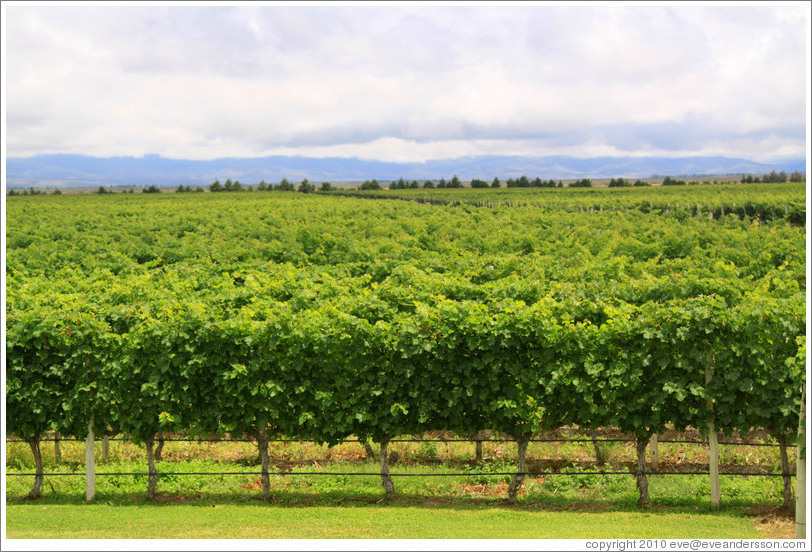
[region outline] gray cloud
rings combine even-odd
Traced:
[[[489,7],[449,6],[202,7],[130,6],[6,6],[7,156],[63,152],[105,156],[156,153],[171,157],[204,158],[282,154],[363,156],[385,160],[411,160],[486,153],[549,155],[554,154],[723,154],[765,159],[805,155],[808,9],[803,5],[711,7],[677,4],[670,6],[531,6]]]

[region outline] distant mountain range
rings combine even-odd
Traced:
[[[449,179],[455,175],[465,181],[475,178],[487,180],[514,178],[522,175],[547,179],[611,178],[615,177],[644,178],[655,176],[680,176],[762,174],[772,171],[805,172],[805,158],[770,164],[725,157],[616,157],[580,158],[561,156],[530,157],[480,156],[412,163],[383,162],[353,158],[317,158],[286,156],[273,156],[257,158],[226,158],[199,161],[164,158],[158,155],[102,158],[77,155],[58,154],[6,159],[7,187],[12,188],[45,187],[132,186],[155,185],[159,186],[196,185],[205,186],[216,180],[237,179],[246,186],[263,181],[275,183],[285,178],[296,184],[305,178],[314,182],[358,182],[374,178],[382,182],[403,178],[408,180]]]

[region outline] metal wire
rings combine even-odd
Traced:
[[[509,476],[586,475],[623,475],[630,476],[647,475],[709,475],[709,472],[647,472],[611,471],[585,472],[475,472],[453,473],[426,473],[420,474],[398,473],[389,473],[393,477],[438,477],[461,476]],[[277,475],[281,476],[296,475],[306,476],[313,475],[354,476],[381,476],[381,472],[268,472],[268,475]],[[168,476],[217,475],[263,475],[259,472],[155,472],[156,477]],[[730,476],[737,476],[794,477],[796,473],[732,472],[720,472],[719,475]],[[96,472],[95,476],[150,476],[149,472],[110,472],[100,473]],[[83,472],[44,473],[42,477],[63,476],[85,476]],[[36,473],[6,473],[6,476],[36,476]]]
[[[439,443],[460,442],[515,442],[515,439],[496,439],[492,438],[478,439],[472,438],[466,439],[454,438],[452,439],[391,439],[389,443],[400,442],[412,443],[429,442]],[[529,442],[545,442],[554,443],[558,442],[597,443],[619,442],[632,443],[637,441],[633,439],[617,438],[594,439],[588,438],[577,438],[573,439],[530,439]],[[172,442],[203,442],[218,443],[247,442],[256,443],[257,439],[246,439],[188,438],[156,438],[155,441]],[[766,447],[780,447],[778,443],[765,443],[729,442],[719,441],[718,445]],[[680,440],[659,440],[658,443],[672,443],[708,445],[708,441]],[[269,442],[282,443],[290,443],[305,442],[312,443],[317,441],[300,439],[269,439]],[[57,438],[50,437],[40,439],[41,442],[62,441],[69,441],[84,442],[86,439],[74,438]],[[343,439],[338,443],[364,443],[357,439]],[[26,443],[24,439],[11,439],[7,438],[5,442],[17,442]],[[108,441],[127,441],[127,438],[112,438]],[[787,448],[796,448],[795,444],[786,444]]]

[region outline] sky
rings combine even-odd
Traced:
[[[777,4],[515,4],[261,5],[217,6],[93,3],[86,6],[3,2],[4,144],[8,158],[63,152],[103,157],[155,155],[183,159],[288,155],[343,157],[408,162],[482,155],[661,156],[724,155],[764,162],[805,157],[807,149],[810,13],[808,1]]]

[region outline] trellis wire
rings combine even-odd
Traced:
[[[602,472],[474,472],[452,473],[423,473],[419,474],[399,473],[389,473],[393,477],[439,477],[462,476],[513,476],[582,475],[621,475],[632,476],[645,475],[649,476],[658,475],[709,475],[709,472],[647,472],[625,471],[604,471]],[[298,475],[304,476],[315,475],[350,476],[381,476],[381,472],[270,472],[266,474],[283,476]],[[220,475],[263,475],[263,472],[157,472],[153,474],[157,477],[166,476]],[[795,473],[733,472],[720,472],[719,476],[751,476],[782,477],[787,476],[794,477]],[[95,476],[149,476],[150,472],[112,472],[100,473],[96,472]],[[60,473],[45,473],[42,477],[61,476],[84,476],[84,472],[64,472]],[[36,476],[36,473],[7,473],[6,476]]]
[[[474,439],[461,439],[457,438],[447,439],[434,438],[436,439],[390,439],[389,443],[398,442],[414,443],[427,442],[439,443],[460,442],[515,442],[515,439],[496,439],[492,438]],[[156,438],[156,441],[173,442],[202,442],[223,443],[246,442],[256,443],[257,439],[237,439],[231,438],[227,439],[205,438]],[[577,442],[596,443],[619,442],[630,443],[637,442],[633,439],[617,438],[596,439],[586,438],[578,438],[574,439],[530,439],[529,442]],[[777,447],[781,445],[774,443],[766,443],[730,442],[718,441],[720,445],[767,447]],[[659,443],[674,443],[707,445],[709,441],[679,440],[659,440]],[[314,443],[317,441],[298,439],[269,439],[269,442],[284,443]],[[86,439],[74,438],[56,438],[51,437],[39,439],[41,442],[60,441],[71,441],[84,442]],[[363,443],[365,442],[355,439],[339,440],[339,443]],[[28,442],[22,439],[7,439],[6,442]],[[110,438],[109,441],[128,441],[128,438]],[[787,448],[793,448],[797,445],[787,444]]]

